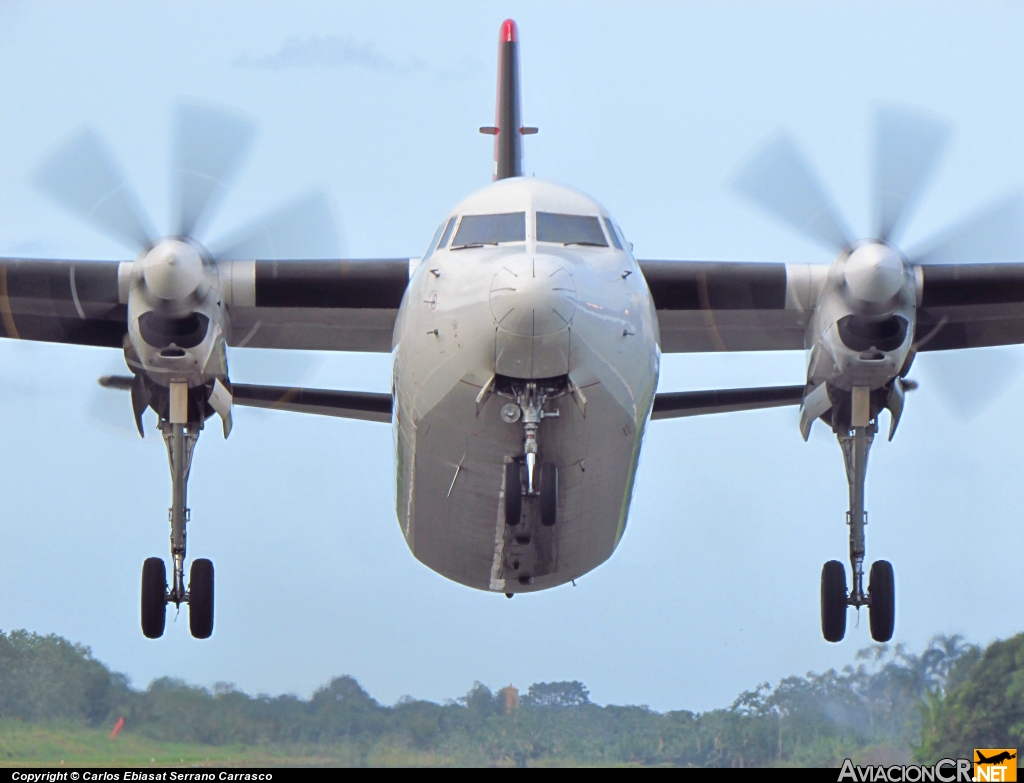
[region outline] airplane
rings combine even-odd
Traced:
[[[979,749],[975,751],[977,758],[975,763],[980,763],[997,765],[1005,761],[1011,760],[1017,757],[1016,753],[1007,751],[1003,751],[990,758],[985,757]]]
[[[906,256],[893,242],[932,171],[945,134],[939,122],[900,112],[881,115],[876,179],[879,223],[872,238],[854,240],[791,142],[776,141],[746,167],[735,185],[742,194],[836,252],[831,264],[636,259],[619,223],[597,201],[570,187],[523,175],[523,138],[538,131],[522,123],[518,27],[508,19],[500,25],[496,120],[480,132],[494,137],[494,180],[455,205],[444,217],[421,257],[386,259],[291,259],[248,251],[244,240],[213,251],[199,241],[252,141],[251,124],[207,106],[180,106],[175,127],[177,220],[171,235],[157,235],[111,154],[93,132],[74,137],[41,167],[35,183],[62,206],[135,250],[131,260],[0,259],[0,337],[119,349],[132,375],[102,377],[102,386],[127,390],[140,435],[145,411],[153,409],[167,449],[172,482],[170,583],[163,558],[148,558],[142,567],[141,626],[148,639],[163,635],[167,604],[188,604],[191,635],[207,639],[214,629],[214,568],[209,558],[193,559],[186,582],[187,485],[194,448],[207,420],[217,414],[228,437],[235,404],[392,424],[395,439],[397,520],[415,558],[460,585],[511,597],[571,583],[611,557],[625,531],[643,438],[650,420],[797,405],[804,439],[817,419],[832,428],[842,447],[848,472],[850,589],[843,562],[826,562],[820,582],[822,633],[830,643],[844,638],[848,607],[868,607],[872,638],[888,642],[895,622],[894,570],[886,560],[875,561],[865,584],[864,489],[867,457],[882,410],[889,410],[891,439],[903,409],[910,367],[917,352],[1024,343],[1024,263],[988,263],[1023,258],[1024,252],[995,241],[1016,226],[1016,211],[1005,206],[964,225],[922,255]],[[392,392],[385,394],[253,385],[231,382],[228,348],[385,352],[393,356]],[[807,350],[807,380],[793,386],[657,393],[661,353]],[[277,220],[315,226],[313,202]]]

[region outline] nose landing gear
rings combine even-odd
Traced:
[[[557,467],[553,462],[541,462],[538,469],[538,429],[543,418],[559,418],[559,411],[545,411],[544,406],[548,400],[565,393],[564,384],[550,384],[543,382],[509,382],[501,388],[496,384],[496,391],[515,400],[514,404],[506,405],[502,412],[503,419],[508,423],[513,423],[521,419],[524,431],[524,455],[505,464],[505,520],[508,525],[520,524],[522,510],[522,497],[539,498],[541,524],[550,527],[557,523],[558,478]],[[525,486],[522,478],[525,466]]]
[[[213,633],[213,595],[214,571],[212,562],[207,559],[198,559],[192,562],[189,585],[184,583],[184,566],[186,551],[186,527],[191,515],[187,505],[187,485],[193,453],[202,425],[202,420],[188,421],[188,389],[185,383],[172,383],[170,389],[170,420],[161,418],[159,426],[167,448],[172,480],[172,505],[169,510],[171,554],[173,572],[171,585],[168,589],[164,561],[158,557],[145,560],[143,571],[141,612],[143,634],[148,638],[159,638],[164,632],[166,603],[174,603],[177,608],[182,603],[189,603],[191,633],[194,637],[205,639]]]
[[[834,560],[824,564],[821,577],[821,620],[823,636],[828,642],[840,642],[845,634],[847,607],[868,607],[872,639],[879,642],[888,642],[893,636],[895,614],[893,569],[890,563],[883,560],[872,564],[868,589],[864,590],[864,562],[866,554],[865,531],[867,516],[864,506],[865,485],[868,454],[877,430],[877,411],[872,410],[870,392],[866,387],[855,387],[851,395],[850,406],[840,405],[833,409],[833,426],[843,452],[849,488],[849,509],[847,513],[849,532],[849,554],[853,581],[852,588],[847,592],[845,568],[841,562]],[[836,425],[838,417],[844,417],[850,425]]]

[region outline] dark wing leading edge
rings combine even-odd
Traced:
[[[409,278],[409,258],[372,260],[260,261],[228,261],[219,263],[222,292],[228,305],[231,327],[228,345],[278,349],[391,352],[394,323]],[[127,293],[131,262],[24,259],[0,259],[0,337],[48,342],[121,348],[127,329]]]
[[[7,338],[106,347],[122,347],[127,328],[127,309],[119,294],[119,262],[21,259],[0,259],[0,336]]]
[[[914,341],[916,350],[925,351],[1007,345],[1024,343],[1024,264],[1018,263],[990,264],[928,265],[920,267],[923,281],[923,289]]]
[[[805,349],[805,331],[817,292],[828,273],[827,265],[734,262],[639,261],[658,313],[663,353],[685,352],[799,350]],[[1024,343],[1024,263],[932,264],[919,266],[921,298],[915,335],[916,350],[925,351],[1018,344]]]
[[[779,263],[701,262],[684,261],[638,261],[651,293],[658,314],[662,352],[685,352],[799,350],[804,348],[804,334],[809,314],[789,290],[794,287],[793,272],[787,274],[787,265]]]
[[[229,309],[232,326],[230,345],[266,348],[378,352],[391,352],[395,319],[409,280],[410,258],[401,259],[226,262],[221,263],[221,279],[232,288]]]

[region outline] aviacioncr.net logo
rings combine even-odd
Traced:
[[[895,765],[887,766],[881,765],[855,766],[848,757],[843,763],[838,779],[839,783],[846,781],[854,783],[968,783],[974,780],[972,776],[972,760],[944,758],[932,766],[918,765]]]

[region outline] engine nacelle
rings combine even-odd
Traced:
[[[213,378],[226,378],[227,369],[224,339],[227,327],[227,312],[220,293],[220,279],[216,265],[206,250],[192,240],[184,238],[167,238],[159,241],[142,253],[132,266],[128,294],[128,333],[135,355],[134,359],[149,380],[166,387],[173,382],[186,382],[191,388],[203,385]]]
[[[835,389],[849,392],[856,386],[877,389],[889,386],[904,367],[910,352],[916,321],[917,285],[915,273],[897,249],[879,242],[869,241],[858,243],[840,255],[833,264],[811,320],[809,339],[811,350],[807,379],[814,388],[825,382]]]

